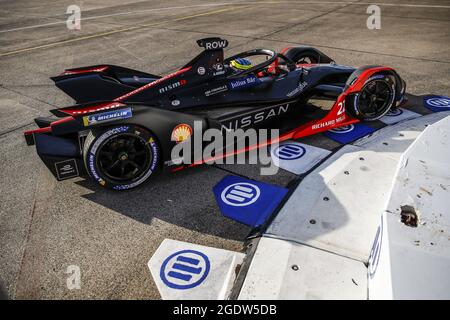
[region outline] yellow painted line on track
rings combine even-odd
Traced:
[[[240,6],[234,6],[231,8],[226,8],[212,11],[185,16],[178,18],[172,19],[150,24],[144,24],[110,31],[77,38],[64,40],[52,43],[21,49],[16,50],[3,53],[0,53],[0,57],[4,57],[26,52],[53,47],[58,45],[72,43],[84,40],[107,36],[114,34],[131,31],[152,27],[171,22],[176,22],[194,18],[204,16],[216,14],[228,11],[236,10],[240,9],[241,10],[249,6],[244,7]]]

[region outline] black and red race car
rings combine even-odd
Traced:
[[[75,100],[77,105],[51,110],[53,116],[35,118],[38,129],[24,132],[28,145],[36,145],[37,153],[56,178],[60,180],[87,174],[100,185],[117,190],[129,189],[144,183],[156,170],[175,171],[185,167],[200,164],[203,160],[188,164],[175,164],[171,157],[171,150],[176,144],[193,136],[194,121],[201,123],[202,129],[215,128],[230,130],[252,128],[279,128],[280,134],[276,141],[299,138],[360,121],[372,121],[380,118],[404,99],[405,83],[392,68],[380,66],[368,66],[356,68],[336,64],[333,60],[315,48],[302,46],[287,48],[278,53],[267,49],[250,50],[224,59],[223,49],[228,45],[227,40],[219,38],[207,38],[196,41],[204,49],[197,57],[178,70],[164,77],[113,65],[99,65],[67,70],[52,79],[58,87]],[[307,103],[308,99],[325,99],[334,101],[331,108],[320,108]],[[216,157],[229,156],[223,152]]]

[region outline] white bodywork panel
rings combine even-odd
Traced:
[[[241,253],[198,245],[169,239],[165,239],[148,262],[148,266],[155,282],[161,295],[162,299],[179,300],[222,300],[227,298],[230,292],[236,277],[236,267],[241,264],[245,255]],[[171,277],[170,272],[176,272]],[[178,267],[174,266],[178,263]]]
[[[432,124],[450,115],[450,112],[441,112],[424,116],[403,122],[390,126],[385,127],[368,136],[362,138],[354,142],[353,145],[360,147],[366,150],[374,151],[391,157],[394,159],[398,160],[406,150],[421,133],[425,129],[427,125]]]
[[[261,299],[367,299],[367,269],[363,263],[320,250],[288,241],[264,237],[260,241],[238,299],[246,300]]]
[[[393,174],[395,173],[396,162],[389,157],[370,151],[365,151],[355,146],[347,145],[340,150],[304,179],[281,210],[267,231],[267,236],[275,237],[294,241],[362,261],[367,262],[380,217],[389,192]]]
[[[450,115],[450,112],[441,112],[417,118],[389,126],[342,148],[307,176],[303,180],[284,205],[261,239],[240,294],[241,299],[259,298],[263,299],[342,298],[366,299],[369,285],[369,299],[441,298],[450,296],[450,249],[450,209],[449,181],[450,169],[449,141],[450,117],[430,127],[422,134],[426,127]],[[400,222],[400,205],[413,205],[419,213],[420,226],[415,229]],[[349,276],[358,278],[363,274],[365,296],[337,280]],[[291,264],[297,264],[310,277],[303,277],[291,269]],[[420,136],[419,140],[409,149],[410,145]]]
[[[367,262],[379,222],[389,197],[398,163],[402,154],[425,128],[425,124],[432,123],[444,117],[450,113],[439,113],[415,119],[379,130],[369,137],[361,139],[353,145],[346,145],[323,163],[303,180],[280,211],[268,229],[266,235],[272,237],[295,241],[361,261]]]
[[[369,282],[370,299],[450,299],[450,116],[440,121],[428,127],[403,155],[400,162],[397,175],[385,215],[385,225],[384,236],[388,236],[388,241],[384,241],[380,255],[380,261],[376,272]],[[418,216],[418,227],[408,226],[401,222],[401,207],[406,205],[413,207]]]

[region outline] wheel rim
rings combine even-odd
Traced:
[[[376,80],[370,82],[364,86],[359,96],[358,103],[358,108],[360,113],[365,117],[374,117],[378,116],[390,108],[393,96],[393,90],[391,86],[385,81],[381,80]]]
[[[105,141],[99,148],[97,163],[99,169],[104,176],[111,180],[122,182],[135,180],[141,177],[148,169],[150,163],[151,163],[153,156],[148,145],[142,137],[129,133],[126,133],[117,135]]]
[[[316,63],[316,60],[314,58],[307,56],[303,56],[305,57],[302,57],[297,60],[297,64],[311,64]]]

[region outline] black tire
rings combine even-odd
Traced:
[[[297,64],[314,64],[318,63],[318,57],[310,53],[298,53],[297,55],[293,56],[294,57],[290,59]]]
[[[123,190],[135,188],[148,180],[148,179],[158,167],[161,156],[159,147],[155,136],[147,130],[137,126],[131,125],[122,125],[118,126],[98,129],[90,131],[84,143],[83,154],[84,163],[89,176],[100,185],[104,187],[116,190]]]
[[[334,61],[331,58],[325,55],[325,54],[314,48],[308,47],[292,47],[287,50],[284,54],[287,58],[291,59],[294,63],[299,64],[307,64],[326,63],[330,63]]]
[[[358,93],[350,95],[347,99],[347,108],[352,115],[357,118],[364,121],[374,121],[379,119],[385,115],[395,104],[396,93],[395,86],[395,78],[391,75],[377,74],[368,79],[364,85]]]

